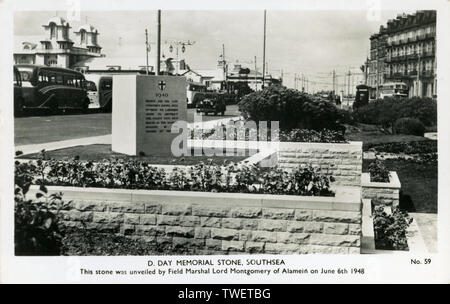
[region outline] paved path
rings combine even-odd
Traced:
[[[36,143],[25,145],[15,145],[15,151],[20,151],[25,154],[37,153],[45,149],[47,151],[60,149],[77,146],[96,144],[111,144],[111,134],[105,134],[107,135],[85,137],[65,140],[55,141],[40,143]],[[228,121],[238,119],[237,117],[229,117],[216,120],[204,121],[200,123],[188,123],[188,128],[201,127],[204,129],[209,129],[213,128],[218,124],[227,123]]]
[[[437,214],[427,213],[409,213],[411,217],[415,220],[418,226],[420,232],[423,239],[428,252],[433,253],[437,253]]]

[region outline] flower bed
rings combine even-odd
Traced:
[[[324,129],[320,131],[305,129],[293,129],[289,131],[277,131],[276,134],[269,134],[263,136],[265,137],[260,139],[257,128],[251,128],[247,130],[244,127],[245,122],[241,120],[242,126],[231,130],[227,134],[227,126],[224,124],[218,125],[212,129],[204,130],[198,128],[190,130],[190,139],[227,140],[236,140],[255,141],[260,140],[262,141],[271,140],[272,135],[281,142],[295,142],[318,143],[345,143],[349,142],[345,139],[343,131]]]
[[[381,206],[376,206],[374,209],[373,217],[375,237],[375,245],[376,249],[389,250],[408,250],[408,243],[406,233],[408,228],[412,221],[406,212],[397,207],[393,209],[392,213],[386,213],[385,209]]]
[[[285,171],[279,168],[269,169],[255,165],[237,164],[231,163],[225,166],[201,163],[197,165],[183,168],[174,168],[170,173],[162,168],[156,168],[145,162],[137,161],[128,161],[113,159],[95,163],[79,161],[75,158],[69,161],[42,160],[23,162],[16,161],[15,168],[16,178],[29,179],[31,183],[50,185],[86,187],[158,190],[200,191],[211,192],[251,193],[297,195],[316,196],[333,196],[334,194],[330,189],[330,182],[334,181],[333,177],[319,174],[316,169],[309,166],[299,167],[292,171]]]
[[[361,177],[362,195],[363,199],[371,199],[374,205],[382,205],[395,207],[399,205],[399,201],[400,195],[401,185],[400,181],[396,172],[390,170],[388,182],[373,182],[370,173],[362,173]]]

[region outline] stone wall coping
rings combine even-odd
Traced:
[[[401,184],[397,174],[395,171],[390,171],[390,181],[389,183],[377,182],[371,182],[370,179],[370,173],[364,171],[361,175],[361,185],[362,187],[373,188],[386,188],[399,189],[401,188]]]
[[[335,150],[358,151],[362,151],[362,142],[360,141],[350,141],[346,143],[322,143],[300,142],[280,142],[279,144],[280,150],[288,149],[293,148],[300,148],[298,147],[307,148],[313,148],[326,149]]]
[[[322,143],[300,142],[283,142],[261,141],[250,141],[228,140],[196,140],[188,139],[188,147],[200,147],[221,148],[260,149],[258,150],[267,149],[273,149],[280,150],[292,148],[314,148],[335,150],[358,151],[362,151],[362,141],[351,141],[344,143]]]
[[[365,254],[369,254],[374,253],[375,249],[375,240],[373,220],[372,212],[371,199],[362,199],[362,225],[361,230],[362,228],[361,247],[361,253]]]
[[[59,186],[47,186],[48,193],[63,192],[63,201],[77,200],[96,201],[103,202],[107,201],[116,202],[134,203],[153,202],[181,204],[214,205],[237,207],[256,207],[279,208],[290,208],[324,210],[361,211],[361,194],[360,187],[349,187],[336,185],[334,190],[337,196],[332,197],[314,196],[275,195],[265,194],[231,193],[220,193],[185,191],[149,190],[119,189],[95,188],[69,187]],[[35,193],[39,191],[39,186],[33,184],[26,196],[30,198],[33,197]]]

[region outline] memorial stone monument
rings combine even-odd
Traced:
[[[174,76],[128,75],[113,75],[112,136],[112,151],[130,155],[138,155],[142,153],[146,155],[171,155],[171,143],[178,133],[171,133],[171,125],[177,121],[186,121],[187,117],[186,88],[186,77]]]

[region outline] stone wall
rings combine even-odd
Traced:
[[[283,142],[279,144],[278,166],[282,168],[291,169],[298,167],[301,164],[310,164],[314,167],[318,168],[320,173],[331,175],[336,179],[335,184],[355,186],[359,186],[361,182],[362,162],[362,142],[354,142],[338,144],[334,143],[291,143]]]
[[[360,191],[358,187],[337,187],[335,197],[314,197],[271,195],[169,191],[125,190],[65,187],[48,187],[49,193],[62,191],[64,201],[72,201],[67,210],[62,211],[65,225],[72,227],[83,227],[82,220],[87,228],[110,233],[117,233],[144,240],[153,245],[166,248],[165,254],[174,254],[181,251],[188,254],[237,254],[242,253],[281,254],[330,253],[360,253],[362,217]],[[38,188],[33,186],[27,195],[33,196]]]
[[[374,205],[381,204],[388,206],[394,207],[398,206],[399,202],[399,198],[401,186],[398,176],[395,171],[390,171],[390,183],[370,182],[370,173],[362,173],[361,183],[362,189],[362,199],[370,199]]]

